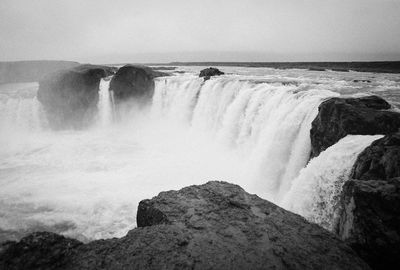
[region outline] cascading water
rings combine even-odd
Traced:
[[[37,88],[37,83],[27,83],[23,84],[18,84],[18,88],[22,90],[20,95],[15,93],[14,85],[3,85],[0,94],[0,127],[3,132],[28,132],[41,130],[47,127],[47,123],[43,108],[35,96],[30,93]]]
[[[307,72],[299,74],[292,71],[267,71],[259,69],[246,69],[243,75],[228,75],[212,78],[206,82],[196,76],[187,74],[156,79],[155,92],[150,110],[134,110],[118,117],[118,121],[114,121],[114,106],[112,92],[108,92],[109,80],[105,79],[100,83],[97,121],[85,130],[52,131],[47,127],[45,114],[36,98],[37,84],[11,85],[0,86],[0,216],[0,242],[5,239],[12,239],[32,230],[50,230],[83,240],[123,236],[127,231],[135,226],[135,212],[139,201],[153,196],[161,191],[180,188],[184,186],[203,183],[209,180],[222,180],[238,184],[250,192],[285,206],[328,228],[332,221],[331,199],[326,209],[320,207],[325,196],[336,196],[338,183],[342,183],[357,153],[372,141],[374,137],[358,137],[351,142],[341,141],[312,161],[305,169],[310,153],[310,143],[309,132],[319,104],[326,98],[340,95],[336,92],[353,93],[354,89],[352,79],[349,83],[327,72],[323,78],[308,78]],[[256,72],[270,75],[249,76]]]
[[[311,124],[317,113],[317,108],[321,101],[337,94],[329,91],[318,90],[298,91],[297,86],[286,86],[240,80],[240,78],[224,77],[203,82],[201,78],[181,77],[157,80],[152,112],[158,117],[173,119],[188,125],[193,133],[201,133],[214,139],[235,154],[242,157],[245,164],[245,176],[248,180],[252,190],[257,190],[258,194],[278,203],[283,195],[291,187],[291,181],[306,164],[310,154],[310,143],[309,132]]]
[[[311,160],[309,164],[301,171],[298,177],[294,179],[292,187],[283,199],[282,206],[287,209],[303,216],[310,221],[317,223],[329,230],[333,230],[339,209],[338,205],[342,188],[344,184],[349,178],[352,167],[359,153],[374,141],[382,137],[381,135],[372,136],[348,135],[337,143],[325,150],[317,157]]]
[[[109,90],[109,86],[110,84],[111,78],[104,79],[104,78],[100,80],[99,93],[98,109],[99,119],[99,123],[102,128],[109,126],[112,122],[113,120],[114,110],[114,103],[112,98],[112,94]]]

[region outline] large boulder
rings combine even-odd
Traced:
[[[57,247],[62,255],[62,264],[52,265],[53,252],[41,252],[19,243],[28,241],[24,239],[17,243],[8,243],[0,253],[0,269],[15,269],[22,268],[20,262],[31,262],[24,265],[25,269],[40,268],[39,262],[43,268],[74,269],[353,269],[369,269],[368,265],[357,256],[353,250],[332,234],[315,224],[311,224],[304,219],[254,195],[249,194],[237,185],[216,181],[197,186],[192,186],[176,191],[163,192],[153,199],[140,202],[137,217],[138,228],[131,230],[124,238],[94,241],[87,244],[69,243],[62,239]],[[39,246],[47,241],[47,237],[54,239],[54,234],[40,236],[32,245]],[[34,263],[33,257],[40,258],[40,261]],[[39,250],[48,250],[46,247]]]
[[[41,60],[39,61],[27,61],[5,62],[0,62],[0,83],[9,83],[32,82],[37,82],[47,75],[56,71],[69,68],[75,67],[79,65],[79,62],[65,61]]]
[[[341,202],[342,211],[340,215],[337,230],[338,235],[345,241],[374,269],[380,269],[391,270],[400,269],[400,177],[388,180],[350,180],[344,184]]]
[[[163,72],[153,70],[150,67],[138,65],[129,65],[124,66],[120,68],[113,77],[110,83],[110,90],[112,90],[114,94],[114,98],[116,102],[125,101],[130,99],[134,99],[139,100],[144,102],[148,102],[152,98],[154,91],[155,84],[154,82],[154,78],[164,76],[168,76],[168,74]]]
[[[320,104],[318,115],[313,121],[310,133],[312,149],[311,154],[312,158],[318,156],[323,151],[347,135],[364,135],[389,134],[398,131],[400,127],[400,113],[388,110],[392,106],[383,99],[377,96],[368,96],[359,98],[331,98]]]
[[[46,112],[50,126],[55,129],[74,128],[81,128],[87,126],[92,120],[95,114],[99,95],[99,86],[101,78],[109,76],[115,72],[113,68],[105,66],[85,65],[63,70],[50,74],[39,82],[38,99],[42,104]]]
[[[375,141],[358,156],[353,168],[351,178],[363,180],[376,180],[374,179],[385,180],[400,176],[400,131],[399,133],[388,135]]]
[[[203,77],[205,81],[209,79],[213,76],[219,76],[224,74],[225,73],[219,70],[220,69],[209,67],[211,68],[207,68],[200,71],[199,77]]]

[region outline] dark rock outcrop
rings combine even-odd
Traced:
[[[66,61],[43,61],[28,61],[6,62],[0,62],[0,83],[10,83],[33,82],[37,82],[47,75],[56,71],[69,68],[75,67],[80,64],[76,62]]]
[[[81,128],[87,126],[93,118],[98,100],[99,85],[101,78],[109,76],[114,73],[114,68],[105,66],[85,65],[82,65],[69,69],[62,70],[48,75],[44,79],[39,82],[38,99],[42,104],[46,112],[50,126],[55,129],[72,128]]]
[[[400,127],[400,113],[387,110],[392,106],[382,98],[375,96],[357,98],[331,98],[320,104],[318,115],[313,121],[310,133],[312,149],[311,153],[311,157],[315,157],[327,148],[334,144],[347,135],[364,135],[389,134],[398,131]]]
[[[207,68],[200,71],[199,77],[203,77],[205,81],[211,78],[211,76],[217,76],[222,75],[225,73],[219,70],[220,69],[209,67],[211,68]]]
[[[122,101],[130,99],[137,99],[146,102],[150,100],[154,92],[155,83],[154,82],[154,78],[164,76],[170,76],[166,73],[154,70],[149,67],[137,65],[126,65],[118,69],[115,75],[112,79],[110,84],[110,88],[114,93],[114,97],[116,102]]]
[[[366,261],[375,269],[400,269],[400,133],[395,133],[384,137],[375,141],[359,155],[353,167],[351,177],[358,180],[350,180],[344,185],[340,202],[341,212],[337,226],[337,234],[344,240]]]
[[[358,257],[353,250],[333,235],[315,224],[311,224],[304,219],[254,195],[250,195],[238,186],[223,182],[209,182],[203,185],[187,187],[178,191],[163,192],[153,199],[142,201],[139,205],[137,217],[138,228],[131,230],[124,238],[94,241],[87,244],[74,243],[72,251],[66,247],[71,245],[63,240],[57,248],[61,254],[68,254],[61,261],[62,265],[55,265],[51,268],[66,269],[353,269],[369,269],[368,265]],[[31,260],[35,257],[39,257],[42,268],[49,268],[53,252],[43,252],[27,247],[21,252],[21,242],[28,242],[24,239],[17,243],[8,243],[0,254],[0,269],[18,269],[18,262]],[[47,236],[45,235],[31,245],[35,246],[46,245]]]
[[[73,250],[83,244],[76,240],[63,237],[63,236],[47,232],[40,232],[38,233],[33,233],[17,242],[19,243],[11,242],[4,243],[0,249],[0,269],[55,269],[62,268],[68,261]]]
[[[343,193],[341,202],[342,208],[338,226],[338,235],[344,240],[374,269],[400,269],[400,178],[395,178],[390,180],[351,180],[346,183],[343,188]]]
[[[362,180],[373,180],[377,179],[381,180],[385,180],[397,177],[400,177],[400,133],[395,133],[397,134],[388,135],[380,139],[375,141],[358,156],[353,168],[351,178]]]

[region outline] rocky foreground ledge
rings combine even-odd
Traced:
[[[137,215],[138,228],[131,230],[124,238],[93,241],[87,244],[52,233],[42,232],[29,235],[18,242],[9,242],[2,245],[0,252],[0,269],[353,269],[369,269],[368,265],[356,255],[354,251],[335,236],[317,225],[309,223],[303,218],[254,195],[250,195],[237,185],[216,181],[197,186],[190,186],[177,191],[163,192],[153,199],[140,202]]]

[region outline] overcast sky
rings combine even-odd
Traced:
[[[62,59],[98,63],[140,62],[195,61],[307,61],[400,60],[400,0],[188,0],[67,0],[0,0],[0,60]]]

